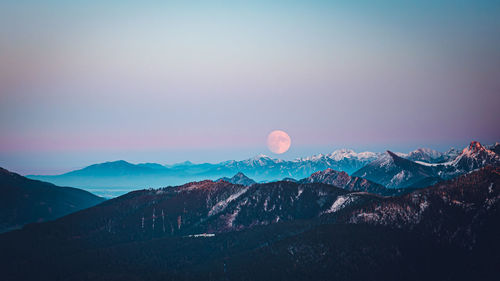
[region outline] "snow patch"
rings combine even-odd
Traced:
[[[240,209],[239,208],[235,210],[229,217],[227,221],[227,225],[230,227],[234,227],[233,226],[234,221],[239,213]]]
[[[393,185],[398,185],[402,182],[411,175],[410,174],[408,171],[408,173],[404,170],[402,170],[392,178],[390,182],[392,186]]]
[[[304,190],[303,188],[299,187],[298,192],[295,198],[296,199],[298,199],[300,197]]]
[[[433,167],[439,166],[450,165],[451,163],[452,162],[440,163],[429,163],[421,161],[413,161],[416,163],[424,166]]]
[[[265,200],[263,206],[264,204],[264,211],[265,211],[269,210],[267,209],[268,207],[268,203],[270,198],[268,196]]]
[[[196,238],[203,237],[201,238],[213,237],[216,235],[212,233],[202,233],[200,234],[194,234],[185,236],[183,237]]]
[[[229,203],[233,201],[245,193],[248,189],[248,187],[246,188],[244,188],[238,192],[237,193],[233,194],[226,199],[222,201],[219,202],[212,207],[208,214],[210,216],[214,215],[219,213],[225,209]]]
[[[339,196],[333,203],[331,207],[324,213],[333,213],[338,211],[355,201],[355,198],[350,196]]]
[[[430,204],[426,201],[422,201],[419,206],[420,206],[420,212],[423,212],[429,205]]]

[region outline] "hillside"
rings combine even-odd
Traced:
[[[104,199],[82,190],[69,187],[61,187],[41,181],[28,179],[19,175],[0,168],[0,232],[3,232],[21,227],[26,224],[34,222],[40,222],[52,220],[77,211],[83,209],[91,207],[104,201]]]

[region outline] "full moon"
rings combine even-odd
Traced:
[[[291,139],[289,135],[285,132],[280,130],[275,130],[270,133],[267,138],[267,145],[270,151],[277,154],[281,154],[287,151],[290,147],[291,143]]]

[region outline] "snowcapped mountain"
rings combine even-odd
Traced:
[[[246,160],[238,161],[232,160],[220,163],[222,166],[234,168],[245,168],[254,167],[252,168],[262,167],[283,162],[283,160],[278,159],[274,159],[268,156],[263,154],[260,154]]]
[[[354,173],[352,176],[364,178],[384,186],[387,188],[403,188],[410,187],[425,179],[435,177],[436,173],[434,167],[426,166],[401,157],[390,151],[387,151],[386,153],[376,160],[373,161]]]
[[[233,160],[222,162],[217,165],[224,169],[227,169],[237,171],[241,171],[254,170],[256,171],[267,167],[273,169],[279,167],[281,163],[286,162],[280,159],[275,159],[263,154],[261,154],[254,157],[247,159],[239,161]]]
[[[240,172],[257,182],[266,182],[275,181],[285,178],[303,179],[316,172],[331,169],[367,179],[390,188],[413,187],[424,187],[437,182],[442,178],[447,179],[487,165],[498,165],[497,154],[493,151],[499,146],[495,146],[490,150],[480,145],[480,149],[469,148],[460,152],[454,149],[444,153],[429,149],[421,148],[407,154],[390,152],[386,153],[363,152],[359,153],[349,149],[340,149],[328,154],[318,154],[313,156],[291,160],[276,159],[265,155],[260,155],[240,161],[233,160],[217,163],[207,163],[195,164],[191,162],[186,162],[165,166],[153,163],[133,164],[122,160],[92,165],[85,168],[60,175],[52,176],[28,176],[29,178],[47,181],[58,185],[79,187],[91,191],[105,189],[107,194],[111,190],[121,190],[122,194],[129,190],[152,187],[156,188],[168,185],[178,185],[188,182],[209,179],[214,180],[224,177],[231,177]],[[388,168],[394,164],[397,168]]]
[[[399,156],[406,159],[414,161],[419,161],[427,163],[442,163],[450,161],[456,158],[460,153],[460,151],[453,148],[450,149],[446,152],[441,152],[428,148],[419,148],[406,154],[404,153],[395,153]]]
[[[256,183],[255,181],[249,178],[242,173],[240,172],[231,177],[232,178],[224,177],[219,179],[218,181],[225,181],[233,184],[237,184],[245,186],[250,186]]]
[[[133,164],[122,160],[92,165],[85,168],[60,175],[51,176],[33,175],[28,176],[29,178],[47,181],[55,184],[79,187],[94,191],[97,188],[101,189],[134,190],[141,188],[160,187],[167,185],[178,185],[188,182],[209,179],[215,180],[224,177],[230,177],[240,172],[259,182],[265,182],[274,181],[285,178],[294,178],[298,179],[310,176],[312,173],[330,168],[351,173],[357,170],[378,157],[378,153],[368,152],[357,153],[352,150],[342,149],[325,155],[321,154],[309,157],[292,160],[275,159],[265,155],[260,155],[240,161],[232,160],[213,164],[209,163],[194,164],[188,161],[172,165],[165,166],[153,163]]]
[[[405,158],[414,161],[422,161],[430,163],[433,163],[441,161],[444,155],[444,153],[438,152],[438,151],[427,148],[419,148],[407,154]]]
[[[357,153],[353,150],[344,148],[345,149],[340,149],[336,150],[331,153],[327,154],[319,154],[303,158],[300,158],[294,161],[315,161],[327,158],[333,160],[337,161],[341,161],[347,159],[365,160],[369,161],[375,159],[380,153],[370,152],[366,151],[366,152]]]
[[[442,160],[446,161],[444,162],[453,160],[462,152],[458,149],[456,149],[452,147],[447,151],[444,154],[444,159]]]
[[[490,144],[487,148],[492,151],[496,153],[496,154],[500,154],[500,143],[498,142],[494,143],[496,144],[491,145]]]
[[[500,166],[500,156],[492,150],[488,149],[476,141],[472,141],[467,147],[463,149],[461,153],[453,160],[438,166],[440,170],[439,175],[444,178],[450,178],[473,171],[482,167],[490,165],[495,166]]]
[[[419,149],[407,155],[403,158],[389,151],[377,160],[373,161],[361,169],[355,172],[353,175],[371,180],[390,188],[421,187],[432,185],[444,179],[450,179],[455,177],[478,169],[489,165],[496,166],[500,166],[500,156],[491,150],[488,149],[476,141],[473,141],[456,156],[456,150],[452,149],[446,153],[435,152],[431,150]],[[427,161],[413,161],[404,158],[423,159],[427,159]],[[443,159],[453,159],[447,162],[441,163]],[[431,163],[437,161],[439,163]]]
[[[377,158],[379,154],[371,152],[367,152],[357,153],[352,150],[346,149],[341,149],[328,154],[320,154],[304,158],[300,158],[293,160],[288,160],[275,159],[265,155],[260,155],[246,160],[238,161],[228,161],[220,163],[221,169],[228,169],[234,171],[240,171],[259,181],[264,181],[275,180],[286,177],[297,178],[304,178],[315,172],[324,170],[330,168],[336,170],[343,171],[351,173]]]
[[[326,170],[313,173],[310,177],[302,179],[299,183],[319,183],[330,184],[337,187],[350,191],[360,191],[378,194],[387,194],[387,189],[381,185],[363,178],[356,177],[350,176],[345,172],[341,172],[330,169],[326,169]]]
[[[462,152],[456,159],[451,162],[451,165],[457,166],[469,171],[479,168],[482,166],[493,164],[498,164],[500,160],[499,156],[495,152],[490,150],[486,148],[476,141],[472,141],[468,147],[464,148]]]
[[[350,149],[340,149],[328,154],[320,154],[304,158],[300,158],[293,161],[293,162],[304,163],[313,163],[317,165],[321,164],[335,170],[339,171],[343,171],[350,174],[370,162],[376,159],[381,155],[380,153],[370,152],[366,151],[366,152],[357,153]]]

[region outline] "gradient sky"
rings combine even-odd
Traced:
[[[247,158],[259,153],[269,154],[265,143],[267,134],[276,128],[288,132],[292,139],[292,149],[280,157],[287,159],[347,147],[359,150],[385,150],[407,151],[423,146],[444,150],[450,146],[463,147],[472,139],[491,144],[500,138],[500,1],[153,1],[14,1],[2,0],[0,7],[0,166],[22,173],[58,173],[102,161],[122,159],[134,162],[172,163],[186,160],[205,162]]]

